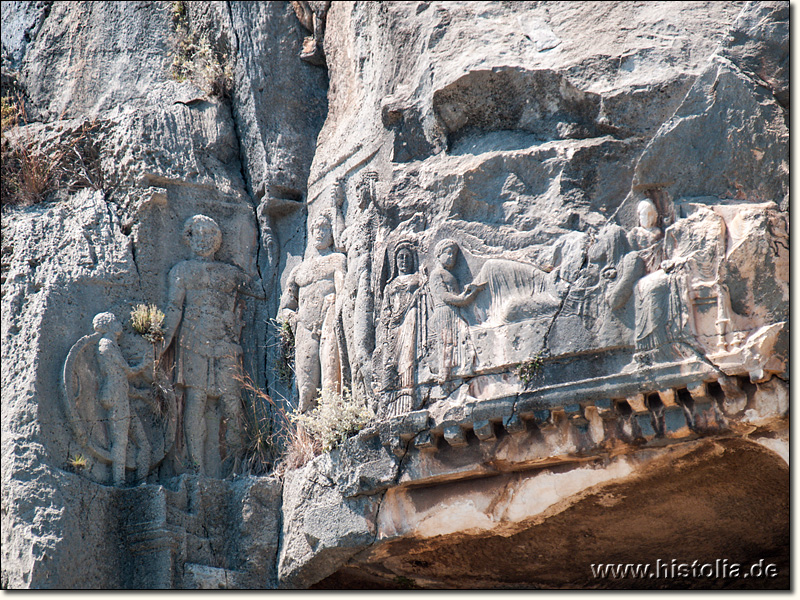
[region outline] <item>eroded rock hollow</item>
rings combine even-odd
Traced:
[[[786,589],[789,581],[789,250],[789,2],[2,2],[2,586],[6,588],[603,588]]]

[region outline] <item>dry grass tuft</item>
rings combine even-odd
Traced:
[[[139,304],[134,307],[130,314],[132,328],[152,344],[156,344],[164,340],[163,326],[165,315],[155,304]]]
[[[114,185],[105,174],[101,164],[101,152],[97,139],[102,128],[98,121],[84,121],[79,126],[45,138],[34,135],[32,127],[21,127],[28,122],[24,102],[19,95],[15,100],[2,98],[2,188],[0,192],[0,201],[2,205],[28,206],[42,202],[56,189],[75,190],[85,188],[107,191]]]

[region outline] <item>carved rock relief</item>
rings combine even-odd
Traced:
[[[143,378],[152,364],[152,357],[145,356],[138,366],[130,367],[117,342],[123,328],[114,314],[107,312],[96,315],[93,321],[94,333],[80,338],[71,348],[64,363],[61,380],[61,396],[68,424],[75,440],[86,455],[88,475],[103,483],[119,486],[126,484],[126,470],[135,470],[135,481],[143,481],[153,467],[163,459],[174,437],[174,431],[169,430],[171,419],[167,415],[158,431],[147,434],[143,425],[152,410],[152,405],[146,405],[142,411],[134,407],[134,400],[150,400],[149,394],[129,383]],[[159,437],[167,442],[158,447],[151,445],[148,437]]]
[[[376,369],[382,374],[375,392],[388,395],[386,415],[399,414],[423,405],[421,398],[444,398],[470,380],[468,395],[493,396],[519,393],[527,388],[512,373],[519,364],[536,356],[560,357],[616,348],[630,359],[623,373],[684,362],[698,362],[723,375],[745,375],[758,382],[785,371],[785,317],[776,323],[758,313],[757,302],[749,301],[750,314],[739,314],[732,308],[729,278],[742,292],[759,272],[741,250],[742,245],[756,244],[782,295],[786,298],[786,236],[784,223],[775,205],[681,203],[681,216],[664,230],[658,225],[663,219],[653,202],[644,199],[638,206],[639,224],[628,231],[612,222],[593,234],[584,232],[565,233],[546,256],[527,263],[515,258],[478,257],[468,251],[473,279],[454,274],[456,263],[465,250],[453,239],[440,240],[421,267],[414,267],[390,285],[404,267],[397,265],[404,243],[395,244],[391,277],[384,290],[379,321]],[[756,226],[759,218],[761,230],[767,229],[772,234],[759,243]],[[435,391],[411,393],[410,382]],[[732,234],[728,222],[737,228]]]
[[[204,215],[196,215],[185,221],[182,240],[192,248],[194,258],[176,263],[168,274],[168,295],[165,312],[164,339],[153,349],[157,356],[147,357],[135,369],[128,365],[118,344],[122,326],[112,313],[100,313],[94,320],[95,333],[80,339],[69,352],[63,369],[62,394],[65,410],[74,438],[99,465],[108,465],[110,476],[100,466],[93,476],[114,485],[123,485],[126,481],[125,468],[136,470],[135,481],[141,481],[170,454],[175,472],[192,471],[217,478],[235,467],[242,447],[241,371],[242,295],[261,297],[253,291],[259,287],[240,267],[213,260],[222,242],[222,232],[214,220]],[[152,386],[163,371],[172,377],[163,408],[159,408],[151,390],[131,386],[128,381],[143,380]],[[147,411],[132,409],[133,399],[146,401]]]
[[[295,335],[295,370],[299,399],[298,410],[305,412],[314,407],[319,390],[328,388],[339,394],[342,384],[341,367],[343,350],[340,320],[344,281],[347,259],[345,255],[333,249],[333,235],[331,221],[327,216],[320,216],[311,225],[311,241],[304,259],[291,273],[281,300],[279,316],[290,323]]]

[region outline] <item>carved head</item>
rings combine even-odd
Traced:
[[[96,315],[93,320],[93,329],[97,332],[103,334],[110,333],[118,337],[122,331],[122,326],[114,314],[110,312],[104,312]]]
[[[649,200],[641,200],[638,205],[637,210],[640,226],[644,227],[649,229],[655,227],[658,219],[658,211],[654,203]]]
[[[449,270],[455,266],[458,255],[459,249],[457,242],[451,239],[443,239],[436,244],[434,251],[435,255],[443,267]]]
[[[204,215],[195,215],[187,220],[184,225],[183,238],[197,255],[204,257],[209,257],[214,255],[220,247],[222,242],[222,234],[220,228],[214,220]]]
[[[398,275],[406,275],[416,272],[416,255],[414,247],[411,242],[401,242],[395,249],[395,273]]]
[[[333,243],[332,228],[330,219],[326,215],[321,215],[312,223],[310,232],[311,234],[311,240],[317,250],[323,250],[330,247]]]
[[[359,186],[359,206],[363,211],[374,198],[375,188],[378,178],[378,174],[373,171],[368,171],[364,173]]]

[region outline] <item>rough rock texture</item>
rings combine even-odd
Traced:
[[[587,588],[788,588],[789,2],[6,2],[2,3],[3,185],[2,246],[2,588]],[[359,434],[280,479],[254,475],[270,469],[245,450],[257,421],[280,433],[286,409],[311,411],[320,388],[348,389],[377,415]],[[775,577],[602,578],[593,576],[589,564],[714,561],[775,564]],[[31,206],[10,195],[28,156],[57,171]],[[131,309],[142,302],[165,311],[164,341],[143,339],[131,326]],[[271,398],[241,394],[243,373]],[[105,312],[123,326],[121,335],[94,318]]]

